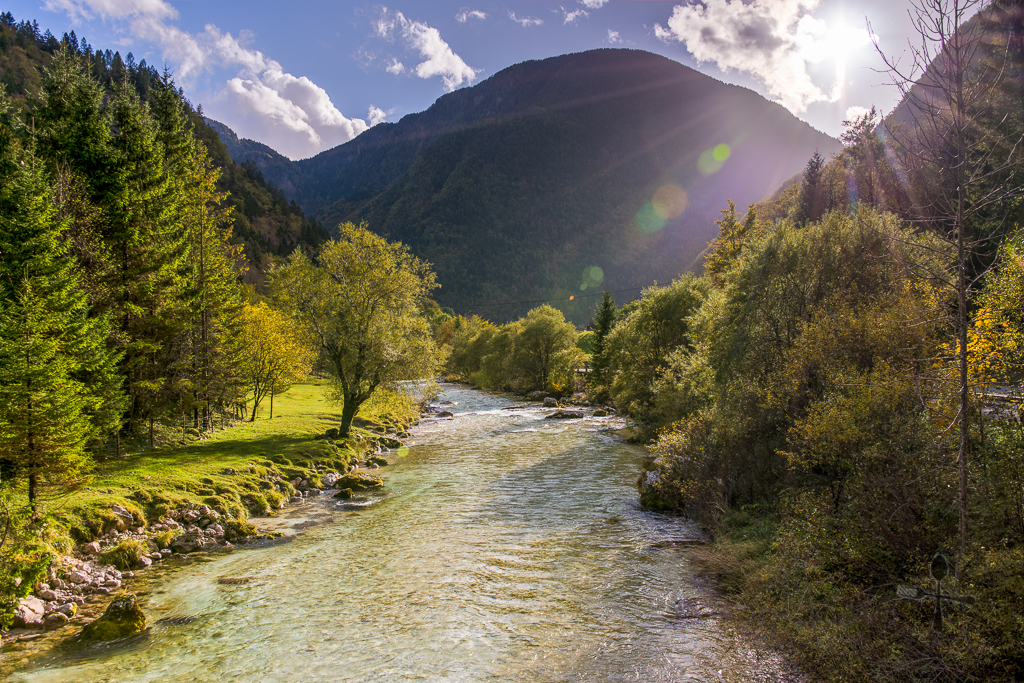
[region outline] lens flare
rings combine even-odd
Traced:
[[[569,300],[574,300],[575,296],[574,295],[570,295]]]
[[[643,232],[648,234],[657,232],[664,228],[667,219],[658,213],[654,206],[653,202],[646,202],[637,213],[634,220],[638,228]]]
[[[581,290],[585,290],[587,287],[594,286],[598,286],[603,283],[604,275],[603,270],[597,266],[589,266],[583,270],[582,278],[584,283],[581,286]]]
[[[677,185],[671,184],[667,184],[658,188],[654,194],[652,202],[653,207],[656,213],[663,218],[668,219],[676,218],[684,212],[688,204],[688,197],[686,191]]]
[[[698,160],[698,168],[701,173],[705,175],[710,175],[715,173],[720,170],[724,162],[728,159],[731,154],[731,147],[727,144],[722,143],[717,145],[711,149],[704,151],[700,156]]]

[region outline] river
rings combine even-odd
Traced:
[[[177,568],[154,571],[136,586],[152,626],[146,634],[124,643],[89,648],[63,647],[37,657],[14,680],[39,682],[372,681],[763,681],[783,679],[779,662],[726,629],[715,614],[714,596],[693,572],[688,544],[699,539],[699,530],[682,519],[641,510],[634,485],[645,449],[624,443],[612,433],[613,419],[545,420],[542,408],[511,409],[512,399],[448,385],[440,400],[454,401],[454,420],[426,421],[413,430],[413,446],[382,471],[387,485],[375,504],[361,511],[345,511],[327,495],[296,508],[281,523],[303,519],[302,532],[277,544],[212,555]],[[218,583],[223,577],[253,577],[245,583]]]

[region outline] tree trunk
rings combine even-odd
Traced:
[[[29,473],[28,482],[28,495],[32,519],[38,519],[38,508],[37,504],[38,494],[37,490],[38,486],[37,472],[33,471]]]
[[[273,420],[273,409],[274,395],[274,391],[272,388],[270,395],[270,410],[269,419]]]
[[[350,431],[350,426],[357,411],[359,406],[355,395],[351,395],[345,394],[340,431],[340,438],[347,438]]]
[[[250,420],[250,422],[254,422],[255,421],[258,404],[254,402],[254,404]]]

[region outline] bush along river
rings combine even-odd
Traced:
[[[556,410],[533,404],[517,407],[511,399],[445,384],[444,400],[452,418],[426,419],[414,430],[411,448],[390,454],[383,490],[340,501],[324,494],[284,513],[273,523],[301,530],[272,545],[210,555],[175,568],[154,570],[134,586],[151,625],[142,635],[98,646],[67,642],[30,659],[14,681],[54,681],[381,681],[414,680],[477,681],[773,681],[787,678],[780,661],[724,627],[718,616],[713,593],[693,574],[689,545],[700,540],[699,529],[680,518],[645,511],[638,505],[635,484],[646,451],[614,435],[617,418],[547,419]]]

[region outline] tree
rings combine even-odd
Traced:
[[[270,417],[273,418],[273,396],[289,384],[309,372],[312,358],[309,347],[301,338],[301,328],[291,319],[261,302],[256,305],[247,305],[242,309],[239,333],[239,348],[238,358],[242,375],[252,396],[253,404],[250,421],[255,421],[257,409],[264,398],[269,395],[271,399]]]
[[[515,363],[521,368],[526,384],[523,388],[545,390],[549,388],[559,354],[573,347],[577,335],[575,327],[564,319],[562,312],[548,305],[543,305],[528,312],[527,316],[522,319],[513,343]]]
[[[618,313],[614,298],[606,288],[594,317],[592,326],[594,331],[592,361],[592,370],[595,386],[603,386],[607,383],[606,372],[608,367],[607,346],[607,337],[615,323]]]
[[[817,221],[824,212],[824,198],[822,182],[822,174],[825,164],[825,160],[816,150],[806,165],[803,174],[797,208],[798,213],[795,222],[799,224]]]
[[[704,272],[718,284],[722,283],[725,274],[737,261],[747,239],[753,236],[757,229],[757,211],[755,205],[751,204],[741,223],[739,219],[734,202],[730,199],[728,203],[728,208],[721,211],[723,217],[715,223],[720,227],[719,237],[709,245],[705,259]]]
[[[74,260],[67,258],[68,248],[42,175],[42,165],[30,152],[17,153],[7,127],[0,124],[0,252],[4,257],[0,265],[0,458],[14,475],[27,483],[28,500],[33,516],[39,515],[39,501],[46,487],[68,492],[83,476],[91,464],[86,448],[91,440],[112,427],[120,408],[119,378],[115,372],[117,357],[106,348],[108,328],[106,317],[89,317],[87,299],[76,277]]]
[[[437,284],[429,265],[412,256],[405,245],[390,242],[370,232],[365,224],[344,223],[338,229],[338,239],[327,242],[314,259],[299,250],[289,258],[288,264],[270,273],[272,286],[283,304],[303,326],[328,361],[338,398],[343,404],[340,434],[347,437],[354,414],[378,387],[397,381],[422,378],[435,372],[442,360],[430,333],[429,323],[421,316],[422,301]]]
[[[1021,195],[1021,185],[1004,183],[1008,170],[1021,167],[1018,149],[1021,139],[1019,130],[1008,134],[1004,121],[995,120],[989,115],[998,99],[1007,59],[981,60],[986,38],[982,20],[966,21],[975,11],[984,16],[993,4],[988,0],[934,0],[914,3],[911,15],[921,44],[911,49],[911,66],[904,68],[879,50],[903,96],[902,117],[889,119],[885,125],[903,168],[915,182],[907,217],[919,226],[934,233],[955,247],[955,256],[944,278],[954,301],[949,323],[956,341],[955,364],[956,408],[953,422],[959,428],[956,461],[958,476],[958,550],[961,560],[966,554],[968,515],[968,463],[971,441],[970,427],[973,358],[967,340],[972,323],[972,301],[986,273],[986,254],[995,254],[1008,225],[984,220],[991,210]],[[963,561],[957,563],[958,578],[962,578]]]

